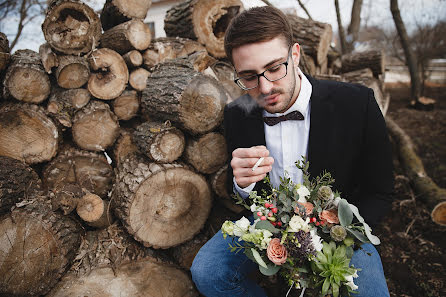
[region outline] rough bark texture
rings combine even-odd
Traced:
[[[79,88],[83,86],[87,82],[89,78],[90,72],[89,66],[87,60],[83,57],[74,56],[68,55],[63,55],[58,57],[59,62],[55,74],[58,84],[60,87],[68,89]]]
[[[181,267],[187,270],[189,270],[196,255],[202,246],[207,242],[209,238],[204,233],[200,233],[191,240],[187,241],[187,242],[172,249],[172,254],[174,258]]]
[[[133,118],[137,113],[139,109],[140,101],[140,95],[134,90],[125,90],[120,96],[113,100],[113,111],[119,120],[129,120]]]
[[[205,51],[205,47],[196,41],[187,38],[173,37],[164,37],[153,40],[148,49],[144,52],[143,56],[144,60],[144,64],[147,69],[151,69],[153,67],[157,64],[165,61],[171,59],[186,57],[190,55],[195,52]]]
[[[390,134],[397,145],[398,154],[400,162],[406,174],[412,183],[417,194],[417,198],[423,201],[432,210],[431,215],[432,220],[439,225],[446,226],[446,189],[440,188],[427,174],[421,160],[415,152],[415,148],[410,138],[390,117],[386,117],[387,126]]]
[[[151,7],[152,1],[150,0],[107,0],[102,10],[100,18],[102,25],[103,30],[106,31],[115,26],[128,21],[132,19],[139,19],[143,20],[146,16],[149,8]]]
[[[143,68],[137,68],[130,73],[129,79],[129,83],[134,90],[140,91],[144,90],[147,84],[147,78],[149,77],[150,73],[150,72]]]
[[[53,87],[47,107],[47,110],[53,118],[54,118],[61,124],[66,127],[72,127],[72,120],[76,111],[84,107],[90,100],[91,95],[88,90],[80,88],[78,89],[70,89],[66,90],[61,88]]]
[[[118,167],[120,163],[121,163],[129,156],[134,153],[138,152],[138,147],[133,143],[132,138],[133,130],[129,129],[123,130],[125,129],[121,129],[120,131],[120,135],[117,140],[114,146],[112,156],[114,163],[115,161]]]
[[[57,67],[59,64],[59,60],[57,54],[53,52],[51,46],[47,43],[44,44],[40,45],[39,50],[39,54],[44,68],[47,73],[50,74],[52,73],[52,68]]]
[[[104,32],[101,38],[101,47],[106,48],[112,49],[121,54],[124,54],[132,50],[136,49],[141,51],[147,49],[151,41],[151,32],[148,26],[141,20],[134,19],[124,23],[118,25]]]
[[[206,180],[183,165],[177,164],[163,164],[149,163],[143,156],[132,155],[119,165],[117,179],[113,193],[112,201],[115,214],[119,217],[130,234],[144,245],[156,248],[169,248],[180,244],[189,240],[200,231],[209,215],[211,204],[211,193]]]
[[[235,75],[233,67],[229,64],[225,62],[221,61],[216,61],[211,67],[216,77],[225,89],[228,95],[228,100],[234,100],[241,96],[245,94],[245,91],[240,88],[234,81]]]
[[[164,123],[160,122],[146,122],[137,127],[137,128],[133,134],[133,141],[139,149],[139,151],[143,153],[152,160],[157,162],[168,163],[175,161],[182,155],[185,147],[185,137],[181,130],[174,127],[168,121]]]
[[[132,50],[123,55],[124,60],[126,63],[128,68],[130,69],[138,67],[142,65],[143,61],[143,57],[141,53],[139,51],[135,50]]]
[[[11,96],[20,101],[31,103],[40,103],[46,99],[50,94],[51,86],[49,78],[43,67],[39,54],[31,50],[18,50],[11,56],[11,63],[7,69],[3,83],[5,97]]]
[[[119,133],[119,123],[117,118],[110,109],[109,105],[100,101],[92,100],[84,107],[76,113],[73,122],[72,131],[73,139],[80,148],[93,151],[103,151],[107,148],[113,145]]]
[[[218,58],[225,57],[224,46],[224,34],[230,22],[237,14],[243,10],[243,5],[241,1],[237,0],[220,0],[216,1],[198,0],[188,0],[178,4],[167,11],[165,19],[165,24],[164,29],[167,36],[172,37],[177,36],[196,40],[205,46],[208,52],[213,56]]]
[[[2,72],[7,66],[9,62],[10,56],[9,52],[10,54],[9,42],[6,35],[4,33],[0,32],[0,72]]]
[[[105,48],[102,48],[92,53],[89,59],[91,69],[94,71],[101,71],[91,74],[88,82],[88,89],[93,96],[97,98],[107,100],[116,98],[124,91],[129,78],[129,74],[127,66],[122,56],[113,50]]]
[[[76,211],[80,218],[90,226],[97,228],[105,228],[109,226],[113,223],[114,219],[111,213],[111,210],[109,206],[109,201],[103,200],[97,195],[91,193],[87,193],[79,200],[76,207]]]
[[[28,205],[24,208],[19,208],[1,218],[0,223],[0,238],[4,238],[0,242],[0,276],[0,294],[7,296],[37,296],[47,293],[58,281],[68,268],[75,255],[80,244],[80,226],[71,219],[51,211],[50,207],[42,201],[36,201],[32,204]]]
[[[81,197],[85,195],[83,188],[77,184],[63,183],[58,187],[54,189],[49,194],[51,200],[52,210],[55,211],[59,209],[66,215],[70,214],[77,206]]]
[[[294,41],[299,43],[303,47],[305,54],[310,56],[314,58],[317,64],[321,64],[327,59],[327,55],[331,41],[332,37],[332,28],[330,24],[323,23],[311,20],[298,17],[294,15],[287,15],[289,21],[293,31],[293,37]]]
[[[55,192],[66,184],[76,184],[89,191],[98,195],[103,198],[107,197],[108,192],[111,190],[114,176],[113,168],[108,163],[106,157],[102,154],[78,150],[73,148],[65,148],[56,158],[46,165],[43,171],[43,182],[46,190]]]
[[[198,171],[206,174],[210,174],[215,172],[225,164],[228,158],[226,142],[222,134],[212,132],[195,139],[189,139],[185,150],[184,157],[186,161],[190,164]]]
[[[218,82],[214,79],[199,73],[193,70],[191,65],[180,64],[177,60],[159,64],[148,79],[147,88],[143,89],[141,103],[143,111],[149,117],[157,117],[163,120],[169,120],[180,125],[184,129],[193,134],[198,134],[205,133],[214,129],[222,122],[224,105],[227,100],[224,90]]]
[[[88,6],[79,1],[73,0],[59,0],[51,2],[48,8],[45,19],[42,25],[42,29],[46,41],[56,51],[66,54],[78,55],[87,53],[95,49],[98,45],[101,34],[101,27],[98,15]]]
[[[231,198],[227,190],[226,184],[227,174],[228,165],[226,164],[225,164],[214,173],[211,175],[209,179],[211,187],[214,192],[217,196],[222,198],[229,199]]]
[[[383,51],[379,50],[368,50],[370,51],[352,53],[347,55],[342,55],[342,67],[341,72],[348,72],[365,68],[370,68],[377,79],[380,75],[384,74],[385,70],[385,55]]]
[[[10,211],[13,206],[17,203],[32,198],[40,193],[42,187],[42,183],[39,177],[33,169],[21,161],[8,157],[0,156],[0,215],[4,214]]]
[[[34,105],[20,104],[9,104],[0,108],[0,155],[14,158],[25,162],[28,164],[33,164],[51,160],[56,155],[58,146],[59,136],[58,130],[50,118],[47,117],[42,107]]]

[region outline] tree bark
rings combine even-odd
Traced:
[[[147,122],[138,126],[133,135],[133,141],[142,153],[149,157],[153,161],[165,163],[170,163],[178,159],[183,153],[185,146],[185,137],[181,130],[174,127],[168,122],[163,123],[161,122]]]
[[[198,171],[202,173],[209,174],[216,172],[221,166],[225,164],[228,158],[226,142],[222,134],[212,132],[195,139],[189,139],[184,154],[184,159]]]
[[[121,129],[120,131],[120,135],[117,140],[114,146],[112,154],[112,157],[117,167],[121,163],[132,154],[138,152],[138,147],[134,143],[132,139],[133,130],[131,129]]]
[[[53,52],[51,46],[47,43],[44,44],[40,45],[39,49],[39,53],[43,66],[45,70],[48,74],[51,74],[53,68],[58,66],[59,64],[59,60],[57,54]]]
[[[80,148],[93,151],[103,151],[107,148],[113,145],[119,133],[119,123],[117,118],[110,109],[109,105],[103,102],[94,100],[89,102],[89,103],[75,114],[73,121],[72,133],[74,141]]]
[[[219,197],[227,199],[231,199],[226,187],[227,173],[228,166],[229,165],[225,164],[214,173],[211,175],[209,179],[211,187],[215,194]]]
[[[224,105],[227,100],[223,87],[214,79],[199,73],[193,70],[191,64],[187,65],[177,60],[159,64],[148,79],[147,87],[142,92],[141,104],[143,112],[150,118],[156,117],[162,120],[169,120],[192,134],[200,134],[208,132],[217,127],[222,122]]]
[[[57,128],[54,124],[51,119],[47,117],[42,107],[34,105],[20,104],[9,104],[0,108],[0,155],[9,157],[26,162],[28,164],[34,164],[51,160],[57,153],[59,138],[59,133]]]
[[[95,49],[98,45],[101,33],[101,27],[98,15],[88,6],[79,1],[73,0],[57,0],[51,2],[48,8],[45,19],[42,25],[42,29],[45,39],[50,46],[55,50],[62,53],[72,55],[78,55],[85,54]]]
[[[113,100],[113,111],[119,120],[129,120],[133,118],[137,113],[139,109],[140,101],[140,95],[134,90],[125,90],[120,96]]]
[[[148,26],[142,20],[134,19],[127,22],[123,23],[111,28],[103,33],[100,41],[101,47],[106,48],[112,49],[121,54],[124,54],[132,50],[137,50],[141,51],[147,49],[151,41],[151,32]]]
[[[52,210],[55,211],[59,209],[66,215],[72,213],[76,208],[79,202],[81,197],[85,196],[85,193],[81,186],[77,184],[64,183],[60,183],[57,187],[48,193],[51,199]]]
[[[191,239],[202,228],[208,217],[211,206],[211,195],[209,187],[206,181],[202,176],[195,173],[183,165],[177,164],[163,164],[149,163],[147,159],[137,155],[131,155],[118,168],[117,179],[113,193],[112,201],[115,214],[120,218],[128,232],[145,246],[164,249],[178,245]]]
[[[417,102],[421,94],[421,85],[417,61],[413,51],[411,47],[406,29],[403,21],[401,17],[400,12],[398,5],[398,0],[390,0],[390,6],[395,25],[400,39],[401,44],[405,54],[406,62],[407,66],[408,66],[411,79],[411,101]]]
[[[47,110],[53,118],[54,118],[61,124],[65,127],[72,127],[72,120],[76,111],[82,108],[87,105],[90,100],[91,95],[88,90],[80,88],[76,89],[64,89],[56,87],[53,87],[47,108]]]
[[[422,161],[415,152],[415,148],[410,138],[390,117],[386,117],[387,126],[390,134],[396,143],[400,162],[406,174],[412,183],[417,194],[417,197],[425,203],[431,211],[431,217],[434,222],[439,225],[446,226],[446,189],[441,188],[429,177],[425,171]]]
[[[216,60],[214,64],[210,66],[213,72],[218,80],[225,89],[227,93],[228,100],[234,100],[241,96],[247,93],[243,90],[234,82],[235,76],[234,70],[232,66],[225,62],[220,61]]]
[[[196,255],[202,246],[207,242],[209,238],[204,233],[200,233],[192,239],[183,244],[173,248],[172,250],[172,254],[174,258],[181,267],[187,270],[189,270]]]
[[[101,199],[98,195],[90,193],[86,193],[78,202],[76,209],[76,211],[80,218],[88,225],[92,227],[97,228],[103,229],[108,227],[113,223],[114,219],[110,211],[109,201]]]
[[[10,55],[10,51],[9,42],[6,35],[4,33],[0,32],[0,73],[7,68],[8,62],[9,64]]]
[[[112,187],[114,176],[113,168],[108,163],[106,157],[102,154],[80,150],[72,148],[66,148],[59,153],[57,157],[45,166],[43,172],[43,183],[46,190],[50,192],[56,192],[67,184],[75,184],[105,199]]]
[[[28,103],[40,103],[46,99],[50,94],[51,86],[48,74],[46,73],[44,69],[38,53],[31,50],[18,50],[12,55],[10,64],[7,69],[3,83],[4,87],[5,97],[11,96],[20,101]]]
[[[216,1],[198,0],[187,0],[176,5],[167,11],[165,19],[164,29],[168,37],[175,37],[177,36],[196,40],[205,46],[208,52],[213,56],[219,58],[225,57],[224,44],[224,34],[230,22],[243,8],[242,2],[238,0],[220,0]]]
[[[143,63],[143,57],[141,53],[139,51],[135,50],[132,50],[123,55],[124,60],[126,63],[128,68],[131,69],[141,66]]]
[[[72,89],[79,88],[86,84],[89,78],[90,72],[89,66],[87,60],[83,57],[74,56],[68,55],[63,55],[58,57],[58,66],[56,70],[55,75],[58,85],[63,88],[68,89]]]
[[[132,88],[138,91],[140,91],[144,90],[147,85],[147,80],[150,75],[150,72],[143,68],[137,68],[130,73],[129,79],[129,83]]]
[[[348,27],[347,31],[349,39],[348,44],[348,49],[350,53],[354,48],[354,43],[358,40],[358,36],[360,27],[361,17],[361,12],[362,8],[363,0],[354,0],[351,13],[351,19],[350,24]]]
[[[128,69],[124,60],[120,54],[110,49],[102,48],[92,53],[89,59],[91,69],[94,71],[100,71],[91,74],[88,82],[88,89],[93,96],[100,99],[109,100],[117,97],[125,90],[129,77]]]
[[[306,55],[312,56],[317,64],[322,64],[327,58],[327,54],[330,46],[332,35],[332,30],[331,25],[298,17],[294,15],[287,15],[288,21],[289,21],[293,31],[293,37],[294,41],[299,43],[303,49]]]
[[[342,66],[341,73],[349,72],[365,68],[369,68],[372,70],[374,77],[379,79],[381,75],[385,73],[385,53],[381,50],[369,50],[364,52],[357,52],[342,56]]]
[[[42,189],[42,183],[36,172],[31,167],[20,161],[9,157],[1,156],[0,157],[0,216],[10,211],[12,207],[16,205],[16,203],[26,200],[39,194]]]
[[[132,19],[137,19],[144,20],[150,7],[151,7],[152,1],[150,0],[107,0],[102,10],[100,18],[102,25],[103,30],[106,31],[120,24],[128,21]]]
[[[7,296],[40,296],[48,292],[59,280],[68,268],[75,255],[80,244],[80,226],[68,217],[55,213],[43,202],[38,201],[23,208],[19,208],[4,216],[0,220],[0,235],[3,247],[0,259],[0,294]]]

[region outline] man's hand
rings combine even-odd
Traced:
[[[256,146],[249,148],[239,148],[233,151],[232,156],[231,165],[233,172],[234,177],[237,184],[240,188],[244,188],[248,186],[253,183],[257,182],[263,179],[266,175],[266,174],[272,170],[272,164],[274,163],[274,159],[271,157],[269,157],[269,152],[265,146]],[[252,168],[261,157],[264,157],[264,159],[258,167],[253,171]]]

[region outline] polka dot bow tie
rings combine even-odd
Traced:
[[[288,114],[277,117],[263,117],[264,122],[268,125],[271,126],[275,125],[282,121],[293,120],[304,120],[304,116],[298,111],[294,111],[289,113]]]

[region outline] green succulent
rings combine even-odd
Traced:
[[[343,241],[346,237],[347,233],[345,229],[345,228],[340,225],[334,225],[330,230],[330,235],[332,239],[338,242]]]

